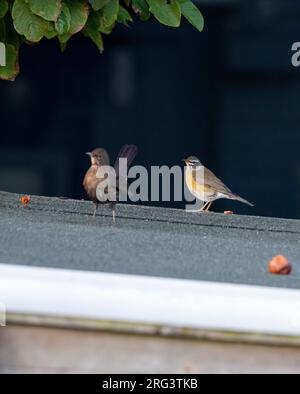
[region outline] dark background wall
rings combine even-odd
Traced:
[[[122,143],[136,143],[139,147],[138,164],[175,165],[186,155],[195,154],[235,191],[256,204],[254,209],[232,202],[217,202],[216,209],[232,209],[236,212],[285,217],[300,217],[299,103],[300,81],[300,69],[291,66],[291,47],[293,42],[300,41],[299,6],[288,0],[256,1],[245,1],[213,1],[210,6],[200,0],[206,21],[205,33],[200,34],[185,22],[181,30],[160,26],[157,22],[137,23],[130,29],[120,27],[112,36],[106,38],[106,49],[102,57],[90,41],[80,37],[72,39],[65,53],[61,54],[57,43],[45,41],[39,46],[23,46],[21,53],[21,74],[14,83],[0,81],[0,189],[22,193],[85,198],[81,183],[89,162],[83,153],[97,146],[104,146],[115,156]],[[169,204],[180,207],[184,204]]]

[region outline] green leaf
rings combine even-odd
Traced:
[[[147,0],[132,0],[132,8],[133,8],[135,12],[143,12],[145,13],[149,11],[149,7],[146,1]]]
[[[67,44],[67,43],[72,36],[72,34],[68,33],[62,35],[58,35],[58,39],[61,45],[62,44]],[[66,46],[64,46],[64,50],[63,48],[62,52],[64,51]],[[62,45],[61,46],[62,48]]]
[[[8,10],[8,4],[7,0],[0,0],[0,18],[3,18],[6,14]]]
[[[88,21],[84,29],[84,31],[85,35],[92,39],[92,40],[100,51],[102,53],[104,49],[103,41],[102,36],[99,30],[100,26],[100,20],[99,16],[96,12],[92,12],[89,17]]]
[[[62,54],[64,52],[67,46],[67,42],[60,42],[60,47]]]
[[[140,19],[143,21],[147,21],[150,17],[150,11],[149,6],[146,0],[132,0],[132,5],[133,11],[139,14],[140,14]]]
[[[69,9],[71,16],[71,20],[69,32],[58,36],[59,41],[61,45],[61,50],[64,51],[66,47],[66,44],[73,35],[79,32],[83,29],[87,22],[90,10],[88,4],[83,2],[79,0],[64,0]]]
[[[110,0],[105,6],[103,9],[102,20],[103,18],[103,24],[106,26],[110,26],[117,20],[119,9],[119,0]]]
[[[108,34],[110,34],[114,28],[118,17],[119,11],[119,1],[117,0],[110,0],[103,8],[99,13],[100,17],[100,25],[99,29],[101,33]]]
[[[0,78],[6,80],[14,81],[16,77],[19,73],[18,52],[18,48],[10,44],[6,44],[5,46],[6,52],[6,66],[0,66]]]
[[[62,6],[62,0],[26,0],[32,12],[37,15],[48,21],[56,21],[58,18],[60,14]]]
[[[86,23],[88,19],[90,9],[87,3],[82,2],[78,0],[65,0],[65,2],[69,9],[71,14],[71,23],[69,33],[72,35],[77,33],[82,30]]]
[[[150,11],[160,23],[172,27],[179,27],[181,20],[181,10],[180,6],[176,0],[147,0],[150,7]]]
[[[132,0],[132,7],[135,12],[140,14],[140,19],[144,21],[148,20],[150,17],[150,13],[149,6],[146,0]]]
[[[36,42],[40,41],[48,29],[48,25],[47,21],[36,15],[32,13],[28,5],[24,0],[15,0],[12,11],[12,15],[14,22],[14,26],[16,30],[20,35],[25,35],[26,39],[32,42]]]
[[[103,43],[102,34],[110,34],[113,30],[117,23],[128,24],[133,21],[130,9],[139,14],[141,20],[148,20],[151,14],[162,24],[173,27],[180,26],[182,14],[199,32],[203,30],[204,20],[200,11],[194,4],[194,0],[0,0],[0,41],[8,45],[8,63],[5,70],[2,66],[0,78],[14,79],[18,72],[18,51],[22,42],[30,45],[40,41],[44,37],[50,39],[57,37],[60,43],[61,49],[65,49],[67,43],[72,36],[81,31],[94,42],[99,50],[103,52]]]
[[[20,44],[20,37],[14,28],[13,21],[11,16],[8,12],[5,17],[2,19],[0,19],[0,41],[6,44],[10,44],[16,47],[17,48],[19,48]]]
[[[204,27],[204,19],[202,14],[198,8],[193,4],[191,0],[177,0],[180,4],[182,13],[187,20],[199,31],[202,32]]]
[[[0,42],[7,42],[6,37],[6,25],[4,19],[0,19]]]
[[[118,16],[117,19],[118,22],[123,24],[127,27],[129,22],[133,22],[133,20],[130,14],[129,13],[125,8],[120,5],[119,10]]]
[[[108,35],[111,34],[114,28],[116,23],[115,22],[112,24],[107,26],[104,22],[102,17],[101,19],[100,17],[100,26],[99,31],[104,34]]]
[[[57,36],[58,33],[57,32],[55,28],[55,26],[54,22],[48,22],[48,28],[46,32],[45,33],[45,37],[50,40],[51,39]]]
[[[71,27],[71,15],[70,11],[68,7],[64,2],[62,5],[62,9],[57,21],[55,23],[55,29],[60,35],[68,33]]]
[[[103,8],[110,0],[89,0],[89,2],[94,10],[97,11]]]

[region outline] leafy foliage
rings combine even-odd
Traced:
[[[104,48],[103,35],[109,35],[118,23],[127,26],[133,22],[133,15],[137,14],[142,21],[148,20],[153,15],[160,23],[172,27],[180,27],[182,15],[199,31],[203,31],[204,23],[203,17],[200,11],[191,0],[46,0],[0,0],[0,41],[6,45],[6,66],[0,66],[0,79],[14,80],[19,72],[18,56],[20,45],[37,43],[43,39],[58,39],[63,51],[72,36],[80,32],[93,41],[102,54]]]

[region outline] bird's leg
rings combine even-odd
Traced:
[[[206,202],[199,211],[200,212],[205,212],[206,211],[206,207],[209,205],[209,202]]]
[[[116,206],[115,204],[111,204],[112,213],[113,221],[114,226],[116,223]]]
[[[208,212],[210,208],[213,203],[213,201],[209,202],[205,210],[205,212]]]
[[[94,203],[95,207],[93,215],[93,221],[95,219],[98,207],[98,203]]]

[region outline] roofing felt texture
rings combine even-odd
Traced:
[[[93,206],[90,202],[41,197],[33,197],[29,206],[25,207],[20,204],[18,195],[0,192],[0,263],[38,266],[164,277],[296,288],[300,288],[300,221],[234,215],[190,213],[180,210],[127,205],[117,205],[117,222],[114,226],[109,206],[100,206],[96,219],[92,220]],[[295,267],[291,276],[274,276],[267,273],[267,263],[276,254],[285,254]]]

